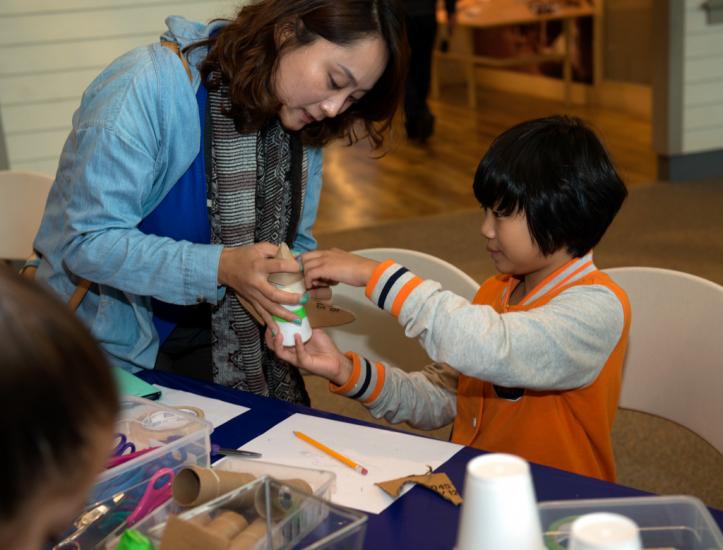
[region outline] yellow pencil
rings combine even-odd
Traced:
[[[294,435],[300,439],[306,442],[353,469],[363,475],[368,475],[368,470],[345,456],[333,450],[303,433],[298,431],[293,431]]]

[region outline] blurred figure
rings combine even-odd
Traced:
[[[112,446],[115,421],[119,403],[114,377],[104,354],[87,329],[57,297],[48,290],[0,266],[0,413],[3,419],[0,433],[3,449],[0,455],[0,468],[5,476],[0,502],[0,548],[18,550],[39,550],[55,543],[81,509],[97,475],[103,468]]]
[[[405,97],[405,125],[408,138],[424,144],[433,133],[435,120],[427,104],[427,99],[430,87],[432,55],[437,31],[436,10],[437,0],[405,0],[407,32],[410,54],[409,72],[407,77]],[[444,0],[445,8],[447,12],[448,32],[452,30],[455,19],[456,0]]]

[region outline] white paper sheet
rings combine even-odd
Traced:
[[[372,513],[380,513],[395,500],[374,484],[412,474],[426,473],[429,466],[436,469],[460,450],[461,446],[447,442],[300,414],[295,414],[278,424],[270,430],[244,445],[243,449],[262,452],[264,461],[333,471],[337,474],[336,489],[331,499],[334,503]],[[362,475],[293,435],[293,431],[300,431],[368,469],[368,475]],[[408,485],[402,494],[412,488]]]
[[[163,392],[158,402],[164,405],[175,407],[190,406],[198,408],[204,411],[205,419],[209,421],[216,428],[231,419],[249,410],[247,407],[223,401],[202,396],[188,392],[169,388],[155,384]]]

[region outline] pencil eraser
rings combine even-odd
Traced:
[[[362,475],[366,475],[368,474],[368,470],[365,468],[363,466],[361,471]]]

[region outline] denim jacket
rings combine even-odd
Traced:
[[[175,53],[157,43],[132,50],[111,63],[87,88],[73,117],[73,127],[65,143],[34,247],[41,259],[37,275],[66,300],[73,292],[80,277],[94,283],[76,311],[104,348],[113,363],[126,368],[153,367],[158,351],[158,337],[152,323],[151,297],[174,304],[216,303],[226,290],[218,285],[217,274],[222,245],[200,244],[143,234],[136,227],[159,203],[195,159],[200,149],[199,115],[195,95],[201,79],[196,66],[206,55],[206,48],[198,48],[189,53],[193,84]],[[308,148],[308,185],[294,248],[303,252],[317,246],[310,230],[316,218],[321,182],[322,154],[319,148]],[[161,38],[178,43],[181,48],[206,37],[223,22],[204,25],[173,16],[166,19],[168,30]]]

